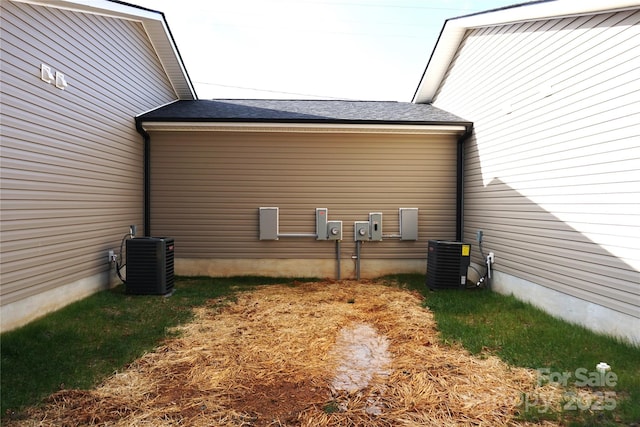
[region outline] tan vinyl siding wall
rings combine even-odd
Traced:
[[[640,312],[640,10],[525,23],[472,30],[468,33],[433,104],[474,122],[475,133],[467,144],[465,168],[465,239],[474,243],[477,229],[484,230],[486,251],[494,251],[497,259],[495,268],[506,273],[633,316]]]
[[[280,208],[280,233],[315,233],[315,207],[328,208],[328,219],[343,221],[343,258],[350,258],[354,251],[353,221],[367,221],[369,212],[383,212],[383,234],[398,234],[398,207],[419,207],[419,242],[388,240],[364,244],[363,257],[385,259],[426,258],[427,238],[450,239],[455,238],[456,137],[430,136],[295,133],[193,132],[151,132],[152,181],[151,226],[153,235],[169,235],[176,239],[176,258],[280,258],[313,259],[334,257],[334,242],[319,242],[311,238],[282,238],[277,241],[259,241],[258,208],[275,206]]]
[[[143,202],[143,139],[135,130],[134,116],[176,98],[141,25],[134,22],[2,0],[1,4],[2,50],[1,89],[2,103],[1,202],[2,228],[1,293],[3,306],[52,289],[109,271],[107,249],[119,247],[121,237],[131,224],[138,224],[142,232]],[[50,65],[52,70],[64,73],[69,86],[63,91],[40,79],[40,63]]]

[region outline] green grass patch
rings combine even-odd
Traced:
[[[233,298],[234,292],[250,289],[259,285],[293,282],[293,279],[250,277],[218,278],[199,277],[193,278],[180,277],[176,279],[176,290],[171,297],[125,295],[123,286],[95,294],[35,321],[21,328],[0,335],[1,348],[0,383],[1,411],[2,415],[17,413],[24,407],[39,403],[44,397],[63,388],[87,389],[154,348],[171,335],[171,328],[193,319],[193,308],[205,304],[207,300],[219,298]]]
[[[640,423],[640,350],[612,337],[596,334],[586,329],[552,317],[536,307],[512,297],[480,289],[431,291],[425,287],[425,275],[395,275],[386,278],[408,288],[417,290],[425,296],[424,305],[433,311],[443,342],[447,343],[458,342],[474,355],[494,354],[513,366],[539,369],[541,382],[551,379],[571,386],[596,384],[589,376],[594,374],[596,365],[602,361],[608,363],[617,377],[615,387],[596,386],[590,388],[606,400],[602,405],[581,400],[568,391],[565,404],[560,412],[554,413],[544,410],[544,402],[536,402],[535,396],[528,396],[528,401],[523,399],[522,418],[531,421],[550,419],[561,421],[566,425],[606,425],[620,423]],[[566,380],[561,378],[564,372],[570,375]]]
[[[234,300],[234,293],[261,285],[315,280],[254,277],[213,278],[203,277],[191,278],[181,277],[176,280],[176,292],[170,297],[126,295],[122,286],[96,294],[18,329],[1,335],[0,393],[2,414],[21,411],[24,407],[39,404],[43,398],[62,388],[89,389],[172,336],[172,327],[191,321],[194,308],[213,300],[223,303]],[[547,419],[559,421],[564,425],[627,425],[640,422],[640,350],[612,338],[595,334],[587,330],[554,318],[535,308],[514,298],[480,290],[432,292],[425,288],[425,275],[396,275],[383,278],[390,283],[418,291],[425,296],[425,305],[433,311],[443,343],[461,343],[472,353],[482,357],[489,354],[498,356],[511,365],[544,370],[548,375],[570,372],[569,385],[575,383],[577,368],[593,372],[597,363],[606,361],[618,378],[614,387],[592,387],[597,392],[612,393],[615,409],[593,410],[568,394],[566,403],[561,411],[544,411],[543,402],[535,402],[535,396],[524,396],[519,419],[536,422]],[[323,409],[329,413],[337,409],[329,402]]]

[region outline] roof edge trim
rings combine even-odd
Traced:
[[[637,0],[609,0],[605,2],[601,0],[583,0],[579,2],[558,0],[542,0],[534,2],[525,3],[511,7],[492,10],[485,12],[451,19],[452,23],[466,29],[498,25],[502,25],[519,22],[546,19],[556,19],[578,15],[586,15],[604,12],[611,12],[636,8],[640,5]]]
[[[149,9],[118,1],[104,1],[102,6],[96,6],[96,0],[11,0],[18,2],[66,10],[75,11],[138,21],[146,20],[165,21],[162,12]]]
[[[323,124],[319,123],[284,123],[246,122],[242,123],[234,122],[158,122],[141,120],[141,125],[145,131],[215,131],[238,132],[274,132],[297,133],[374,133],[397,134],[442,135],[461,135],[468,131],[472,125],[468,123],[416,124],[352,124],[330,123]]]

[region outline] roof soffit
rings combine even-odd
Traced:
[[[364,124],[352,123],[302,123],[234,122],[171,122],[141,121],[142,128],[147,132],[158,131],[178,131],[183,132],[204,131],[211,132],[222,131],[226,132],[307,133],[328,133],[393,134],[442,135],[460,136],[468,132],[471,125],[459,124]]]

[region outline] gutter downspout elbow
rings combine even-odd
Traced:
[[[143,126],[138,116],[135,119],[137,133],[140,133],[143,138],[144,143],[143,152],[143,208],[144,234],[147,238],[151,236],[150,215],[150,136]]]

